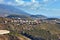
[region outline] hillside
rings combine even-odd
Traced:
[[[10,32],[11,33],[7,34],[9,37],[11,39],[10,37],[14,36],[12,37],[14,38],[18,37],[19,40],[21,38],[26,39],[27,36],[27,39],[38,40],[59,40],[60,36],[59,33],[60,35],[60,24],[55,24],[45,23],[43,22],[39,24],[37,24],[33,25],[35,24],[31,25],[27,23],[22,25],[23,24],[18,25],[16,25],[20,23],[16,22],[18,23],[10,23],[12,22],[5,23],[2,21],[6,20],[10,20],[12,19],[4,18],[0,18],[0,23],[1,21],[0,26],[0,31],[1,29],[5,30],[9,30]],[[0,36],[3,38],[5,37]],[[9,36],[9,35],[10,35],[11,36]]]

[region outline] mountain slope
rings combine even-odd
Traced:
[[[8,15],[7,18],[28,18],[30,16],[24,15]]]
[[[18,14],[27,15],[31,15],[26,12],[22,10],[17,8],[18,7],[8,5],[0,4],[0,13],[1,15],[8,14]]]
[[[32,15],[29,17],[35,18],[46,19],[47,17],[43,15]]]

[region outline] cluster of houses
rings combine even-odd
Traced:
[[[55,20],[48,20],[44,19],[43,22],[53,24],[60,24],[60,18],[59,20],[53,19]]]
[[[28,24],[33,25],[40,24],[42,22],[39,20],[26,20],[19,18],[17,19],[5,20],[4,23],[18,23],[22,25],[23,24]]]
[[[26,24],[35,25],[42,23],[42,22],[47,23],[56,24],[56,23],[60,24],[60,19],[59,21],[55,20],[48,20],[44,19],[40,20],[42,19],[37,20],[39,19],[33,20],[26,20],[28,19],[24,20],[20,18],[17,19],[5,20],[4,23],[18,23],[22,25],[22,24]]]

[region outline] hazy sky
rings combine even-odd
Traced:
[[[33,14],[40,14],[44,15],[49,16],[59,17],[60,15],[60,0],[0,0],[0,4],[4,4],[16,6],[21,9],[22,9],[27,12]]]

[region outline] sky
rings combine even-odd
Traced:
[[[51,17],[60,17],[60,0],[0,0],[0,4],[5,4],[13,6],[17,6],[16,7],[25,11],[31,14],[35,14],[34,15],[38,14],[41,15],[39,14],[44,15]]]

